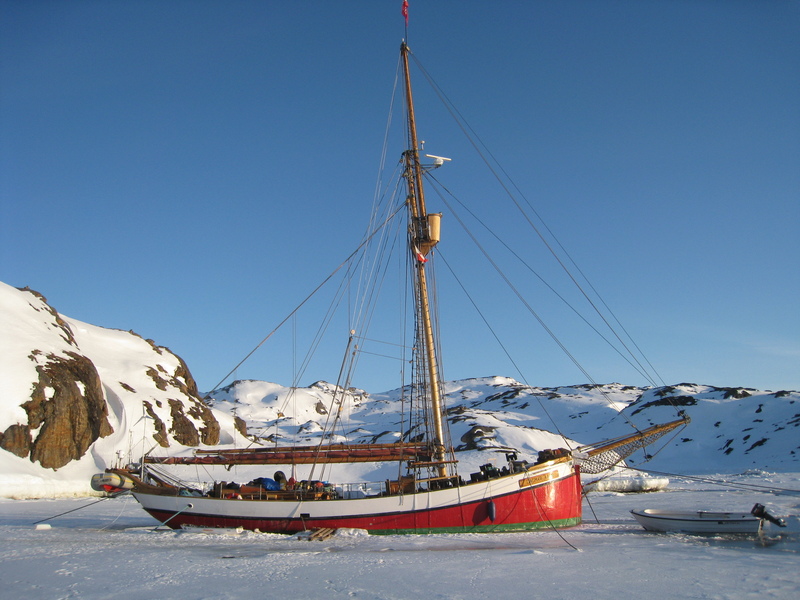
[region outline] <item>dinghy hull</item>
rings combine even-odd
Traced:
[[[631,510],[632,514],[645,530],[661,532],[676,532],[710,534],[758,534],[762,528],[763,520],[748,513],[698,511],[692,512],[680,512],[646,509],[641,511]]]

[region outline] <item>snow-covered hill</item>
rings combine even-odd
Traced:
[[[3,342],[0,358],[0,496],[47,496],[89,493],[89,476],[120,460],[128,460],[151,450],[156,454],[185,453],[198,446],[243,446],[259,438],[263,443],[316,442],[333,413],[342,410],[342,424],[334,432],[333,441],[386,442],[398,439],[403,401],[401,389],[373,394],[360,390],[347,390],[345,402],[333,401],[334,385],[321,381],[306,388],[294,389],[263,381],[237,381],[201,400],[186,364],[167,349],[132,333],[93,326],[58,314],[40,294],[0,284],[0,332]],[[692,416],[690,426],[647,450],[654,458],[646,464],[644,452],[633,456],[628,463],[644,469],[674,473],[731,473],[754,469],[800,472],[800,393],[684,384],[658,388],[640,388],[618,384],[531,388],[506,377],[486,377],[449,382],[446,387],[448,418],[462,473],[470,473],[486,462],[504,463],[506,450],[516,450],[522,459],[533,460],[539,450],[598,442],[676,418],[680,409]],[[343,465],[337,475],[345,481],[393,476],[387,465]]]
[[[88,494],[87,477],[115,462],[118,453],[141,452],[141,446],[173,448],[200,443],[230,443],[233,420],[222,413],[215,415],[201,400],[188,369],[181,359],[166,349],[133,333],[96,327],[58,314],[38,292],[22,290],[0,283],[0,489],[0,496]]]
[[[562,436],[568,438],[571,447],[594,443],[678,418],[678,411],[685,411],[693,420],[687,428],[647,449],[650,461],[640,452],[627,461],[630,465],[657,471],[684,473],[742,472],[748,469],[800,471],[800,392],[774,392],[686,384],[657,388],[640,388],[618,384],[573,386],[554,388],[532,388],[505,377],[490,377],[448,382],[446,389],[446,402],[453,442],[465,473],[493,460],[502,465],[506,450],[516,450],[523,459],[534,460],[539,450],[566,446]],[[330,384],[319,382],[307,388],[293,390],[262,381],[238,381],[212,394],[212,405],[219,410],[235,414],[248,423],[248,434],[273,441],[294,439],[295,435],[304,443],[313,443],[323,431],[323,424],[330,410]],[[393,441],[399,434],[401,389],[373,395],[351,390],[352,401],[349,412],[347,439],[360,442]],[[294,410],[299,416],[295,419],[289,416]]]

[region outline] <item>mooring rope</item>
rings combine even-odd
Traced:
[[[123,495],[130,493],[129,491],[125,490],[125,491],[107,496],[98,500],[77,508],[69,510],[35,522],[32,524],[34,525],[48,521],[56,518],[88,507],[111,498],[116,498]]]
[[[630,470],[639,472],[686,479],[726,487],[742,489],[752,491],[762,491],[772,493],[783,493],[800,495],[800,489],[783,488],[774,486],[768,486],[756,484],[731,482],[725,480],[681,474],[640,469],[633,467],[626,467]]]

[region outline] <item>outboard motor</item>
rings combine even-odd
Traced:
[[[767,520],[776,525],[780,527],[784,527],[787,525],[783,519],[774,517],[767,512],[763,504],[756,503],[751,510],[751,514],[756,517]]]

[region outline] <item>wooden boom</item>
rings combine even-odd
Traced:
[[[216,450],[197,450],[193,456],[179,457],[145,457],[144,462],[152,464],[216,464],[220,465],[243,464],[312,464],[316,462],[337,463],[374,462],[409,460],[420,461],[430,461],[432,456],[431,448],[426,444],[363,444],[343,445],[262,447],[246,449]]]

